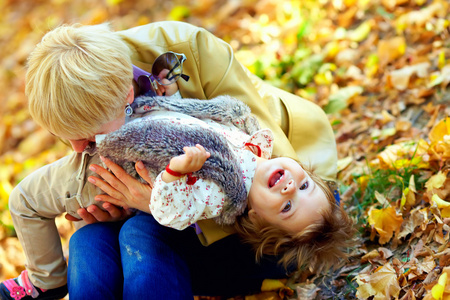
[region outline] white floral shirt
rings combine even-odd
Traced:
[[[157,176],[153,185],[153,189],[150,204],[150,209],[155,219],[162,225],[181,230],[195,223],[199,220],[214,218],[220,215],[223,206],[225,195],[221,187],[213,181],[198,178],[196,182],[191,185],[187,183],[187,176],[183,176],[178,180],[166,184],[161,178],[162,173]],[[239,159],[241,169],[246,189],[248,195],[256,168],[256,159],[255,154],[267,159],[271,157],[273,145],[273,133],[268,129],[263,129],[255,132],[251,137],[230,123],[226,125],[217,123],[211,120],[201,120],[182,114],[172,112],[160,111],[156,111],[151,113],[145,117],[158,118],[167,118],[184,126],[195,124],[214,130],[224,136]],[[252,148],[252,152],[245,149],[246,146]]]

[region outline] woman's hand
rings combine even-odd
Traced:
[[[76,222],[82,220],[89,224],[100,222],[111,222],[123,220],[131,216],[134,213],[128,209],[123,209],[112,204],[107,202],[106,202],[101,205],[106,211],[101,209],[95,205],[91,205],[86,208],[81,208],[76,211],[81,218],[81,220],[69,214],[66,214],[65,217],[67,220]]]
[[[104,205],[111,204],[121,207],[127,210],[130,208],[135,208],[145,212],[150,213],[149,204],[152,190],[151,179],[142,162],[136,163],[136,170],[141,177],[150,184],[143,184],[128,174],[119,166],[108,159],[101,157],[102,161],[107,165],[111,172],[98,165],[94,164],[90,166],[90,170],[98,174],[100,177],[91,176],[87,179],[107,194],[96,195],[95,200],[105,202]],[[110,208],[112,212],[114,212],[117,216],[117,212]],[[107,206],[106,209],[109,211]]]

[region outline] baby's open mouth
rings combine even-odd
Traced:
[[[269,179],[268,184],[269,188],[272,188],[274,186],[283,178],[284,174],[284,170],[278,170],[272,174]]]

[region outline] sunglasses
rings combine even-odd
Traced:
[[[155,91],[158,90],[158,84],[163,86],[172,84],[176,82],[180,77],[187,81],[189,80],[189,76],[182,73],[183,69],[183,63],[186,59],[185,55],[170,51],[165,53],[164,53],[157,57],[152,65],[151,74],[147,75],[142,75],[138,77],[137,82],[141,90],[147,91],[151,90]]]

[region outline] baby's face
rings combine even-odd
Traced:
[[[312,223],[319,222],[323,219],[320,212],[331,208],[330,204],[323,190],[314,182],[300,165],[296,161],[289,158],[280,157],[261,162],[258,164],[255,175],[249,194],[249,213],[251,217],[256,215],[272,225],[286,230],[290,232],[299,232]]]

